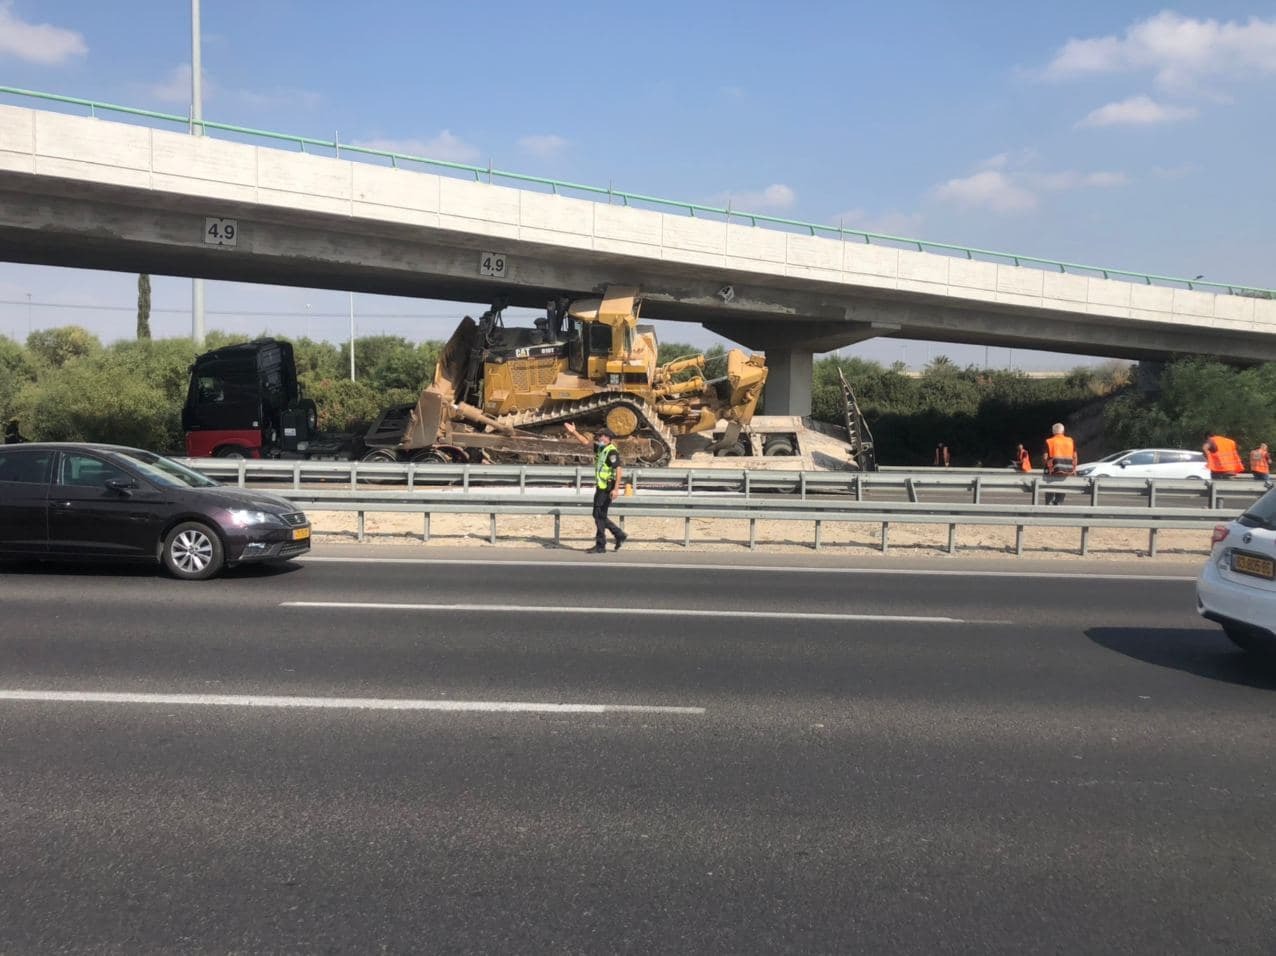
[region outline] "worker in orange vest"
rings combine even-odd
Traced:
[[[1030,454],[1022,443],[1017,445],[1015,468],[1016,466],[1019,471],[1027,473],[1031,471],[1032,467]]]
[[[1061,423],[1055,423],[1052,427],[1051,437],[1047,439],[1043,463],[1046,476],[1062,477],[1074,474],[1077,466],[1077,456],[1073,439],[1065,434],[1065,426]],[[1049,505],[1062,505],[1064,501],[1064,494],[1047,492],[1045,503]]]
[[[1269,476],[1271,462],[1267,443],[1264,442],[1250,452],[1250,469],[1256,480],[1266,481]]]
[[[1205,441],[1202,447],[1212,479],[1229,478],[1245,471],[1235,440],[1216,433],[1207,433]]]

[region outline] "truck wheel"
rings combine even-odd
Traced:
[[[248,458],[246,450],[239,446],[224,446],[217,449],[213,456],[217,458],[240,460]]]
[[[436,450],[426,450],[415,454],[411,457],[411,461],[416,463],[431,464],[450,464],[452,459],[443,452]]]
[[[363,456],[362,461],[372,463],[394,463],[399,461],[397,454],[393,450],[387,449],[374,449]]]
[[[780,436],[775,436],[767,439],[764,443],[763,450],[763,456],[793,456],[795,452],[794,444],[788,437]]]
[[[223,548],[218,535],[203,523],[192,521],[179,524],[169,532],[164,541],[163,550],[163,564],[173,576],[183,580],[202,580],[214,576],[222,569],[224,562]]]

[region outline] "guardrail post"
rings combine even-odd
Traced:
[[[919,500],[913,479],[911,477],[905,479],[905,487],[909,501],[916,504]]]
[[[881,553],[886,554],[888,547],[889,522],[882,522],[881,539],[881,544],[880,549]]]
[[[416,462],[409,462],[407,479],[409,492],[415,490],[415,484]]]
[[[799,482],[800,498],[804,500],[806,499],[806,472],[803,471],[798,474],[800,475]]]
[[[1157,533],[1158,529],[1154,528],[1149,530],[1149,544],[1148,551],[1149,557],[1156,557],[1157,553]]]
[[[490,515],[490,523],[489,544],[496,545],[496,513],[492,512]]]
[[[1040,502],[1039,497],[1039,493],[1040,477],[1033,477],[1031,489],[1032,493],[1031,505],[1038,506]]]
[[[973,481],[973,504],[981,504],[981,489],[982,481],[980,476],[976,476]]]
[[[1217,482],[1213,479],[1209,480],[1208,493],[1209,508],[1213,509],[1218,508]]]
[[[1090,486],[1091,506],[1097,507],[1099,503],[1100,485],[1100,479],[1097,477],[1090,480]]]
[[[471,466],[467,463],[463,468],[462,483],[463,492],[469,493],[470,488]]]
[[[691,521],[691,517],[684,517],[684,539],[683,544],[684,548],[689,548],[690,543]]]
[[[350,466],[350,488],[353,492],[357,490],[357,477],[358,461],[351,461]]]
[[[422,542],[427,544],[430,539],[431,529],[431,513],[427,511],[423,515],[423,529]]]
[[[864,480],[862,475],[856,475],[855,479],[855,497],[857,501],[864,501],[864,488],[863,486]]]
[[[246,460],[240,459],[238,463],[238,486],[242,488],[245,487],[246,477]]]
[[[521,494],[525,494],[526,490],[526,478],[527,468],[525,464],[520,468],[519,475],[519,489]]]
[[[581,468],[577,465],[575,472],[575,489],[577,492],[581,491],[582,487]]]
[[[365,539],[365,512],[361,510],[357,512],[357,540],[362,543]]]
[[[556,547],[561,547],[561,512],[556,508],[553,513],[554,521],[554,543]]]
[[[949,532],[948,537],[947,553],[951,555],[955,552],[955,544],[956,524],[950,523],[948,527]]]
[[[748,546],[749,550],[756,550],[756,523],[757,519],[751,517],[749,520],[749,535]]]
[[[1016,539],[1015,552],[1017,556],[1021,556],[1023,553],[1024,525],[1016,525]]]
[[[816,519],[814,523],[814,551],[820,551],[822,546],[822,520]]]
[[[1081,528],[1081,532],[1080,555],[1085,557],[1088,553],[1089,526],[1083,525]]]
[[[749,470],[745,470],[743,474],[743,492],[746,498],[750,497],[751,489],[751,473]]]
[[[1149,508],[1154,508],[1156,500],[1156,486],[1153,480],[1149,479],[1147,483],[1149,504]]]
[[[293,472],[293,486],[294,490],[300,490],[301,485],[300,482],[301,475],[300,460],[294,461]]]
[[[693,493],[694,477],[692,472],[688,470],[687,475],[687,484],[686,493],[689,497]]]

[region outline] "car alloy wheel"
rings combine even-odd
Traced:
[[[220,540],[212,530],[198,522],[186,522],[175,527],[166,538],[163,555],[165,565],[174,576],[188,580],[201,580],[215,575],[221,568],[223,561],[223,552]]]

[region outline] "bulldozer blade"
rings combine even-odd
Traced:
[[[443,395],[432,388],[427,388],[421,392],[410,422],[401,441],[404,448],[409,449],[428,448],[439,441],[441,427],[448,418],[446,401]]]

